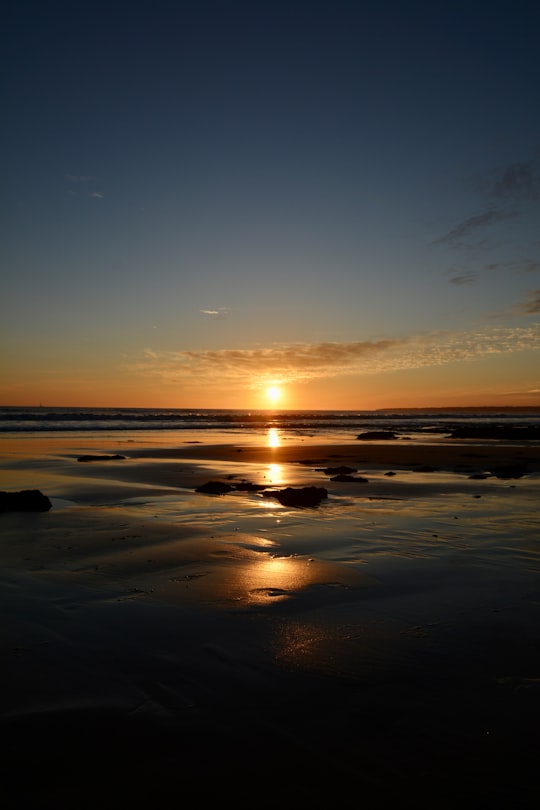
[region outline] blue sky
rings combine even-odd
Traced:
[[[284,407],[371,407],[442,404],[534,404],[540,402],[540,117],[537,42],[540,13],[535,3],[474,3],[238,2],[19,2],[8,3],[3,38],[4,163],[2,261],[6,278],[0,309],[3,351],[0,403],[262,407],[267,385],[281,384]]]

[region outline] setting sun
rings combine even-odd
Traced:
[[[271,386],[267,389],[266,394],[267,398],[270,402],[275,403],[281,398],[281,391],[279,387],[275,386]]]

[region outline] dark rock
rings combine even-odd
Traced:
[[[354,468],[346,466],[340,466],[338,467],[334,467],[318,468],[318,471],[322,471],[327,475],[343,475],[355,473],[357,470]]]
[[[356,439],[363,440],[394,440],[398,438],[393,432],[389,431],[369,431],[358,435]]]
[[[266,485],[261,484],[257,484],[243,481],[243,482],[236,484],[236,491],[260,491],[266,489]]]
[[[112,460],[123,460],[127,457],[121,455],[115,454],[117,455],[85,455],[78,457],[77,461],[80,462],[107,461]]]
[[[228,493],[234,490],[234,487],[226,483],[218,481],[209,481],[196,488],[196,492],[207,494],[214,494],[219,495]]]
[[[397,474],[393,471],[389,471],[383,474],[386,476],[391,477],[396,475]]]
[[[32,512],[42,512],[49,511],[52,506],[51,502],[48,497],[38,490],[25,490],[16,492],[8,492],[4,491],[0,492],[0,512],[11,512],[15,511]]]
[[[506,465],[494,468],[491,472],[495,477],[503,479],[515,479],[520,478],[527,474],[528,470],[525,465],[518,463],[513,465]]]
[[[420,465],[422,466],[415,467],[414,472],[420,472],[424,473],[435,472],[439,471],[438,468],[428,465]]]
[[[488,478],[489,477],[487,474],[483,473],[476,473],[468,476],[470,480],[484,480]]]
[[[340,474],[333,477],[329,480],[339,482],[351,482],[368,483],[368,479],[360,476],[355,477],[351,475],[345,474]]]
[[[288,486],[285,490],[273,491],[268,491],[267,494],[272,497],[277,499],[282,505],[297,507],[311,507],[318,506],[322,500],[328,497],[328,493],[326,489],[312,486],[296,489]]]

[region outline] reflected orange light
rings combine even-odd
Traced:
[[[266,476],[267,480],[274,486],[284,484],[283,465],[274,463],[268,465],[268,472]]]
[[[237,581],[231,583],[232,589],[236,587],[247,604],[266,604],[290,598],[293,593],[306,587],[314,579],[309,561],[301,558],[287,557],[273,557],[269,556],[254,563],[242,567],[237,570]]]
[[[280,436],[279,430],[275,428],[269,428],[268,433],[267,442],[269,447],[278,447],[281,445]]]

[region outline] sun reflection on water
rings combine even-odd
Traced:
[[[282,464],[273,463],[268,465],[268,469],[265,477],[269,483],[273,486],[280,486],[284,484],[284,468]]]
[[[233,586],[241,595],[240,599],[247,604],[267,604],[288,599],[296,592],[304,588],[312,581],[313,575],[310,561],[302,558],[266,555],[264,559],[260,559],[249,565],[241,566],[237,572],[237,579]]]
[[[281,447],[280,431],[276,428],[269,428],[268,431],[267,441],[269,447]]]

